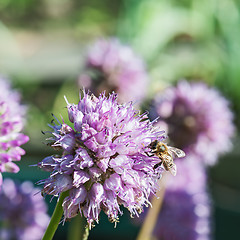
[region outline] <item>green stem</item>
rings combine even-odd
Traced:
[[[68,229],[68,235],[67,239],[70,240],[78,240],[82,239],[85,227],[85,219],[79,214],[72,219],[71,218],[71,222]]]
[[[83,240],[87,240],[89,235],[89,227],[90,226],[86,225],[85,230],[83,237]]]
[[[63,212],[62,204],[65,197],[69,195],[69,192],[67,191],[61,194],[59,198],[56,206],[49,224],[43,237],[42,240],[51,240],[53,237],[57,229],[62,216]]]

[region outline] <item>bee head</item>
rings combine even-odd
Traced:
[[[158,147],[160,152],[165,152],[167,149],[165,144],[161,143],[161,145],[160,143]]]
[[[158,142],[159,141],[155,140],[154,141],[150,143],[149,147],[152,149],[156,149],[158,144]]]

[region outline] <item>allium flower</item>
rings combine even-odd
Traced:
[[[0,231],[0,240],[40,240],[42,237],[47,227],[49,221],[49,217],[46,212],[47,208],[45,202],[40,194],[35,194],[40,190],[35,188],[34,188],[31,182],[26,181],[20,184],[18,183],[14,183],[14,181],[9,179],[5,179],[2,185],[2,189],[0,193],[0,222],[1,226]]]
[[[92,91],[95,95],[99,95],[103,91],[110,93],[114,90],[118,95],[118,99],[121,103],[131,101],[135,101],[138,105],[143,99],[147,93],[148,79],[143,61],[137,56],[129,46],[123,45],[115,38],[107,40],[102,39],[95,42],[95,44],[90,47],[86,59],[85,68],[79,79],[79,84],[81,88],[83,87]]]
[[[198,161],[178,161],[177,163],[178,171],[184,174],[179,174],[173,179],[168,178],[166,190],[162,206],[154,232],[156,239],[166,240],[170,239],[179,240],[209,240],[211,233],[211,227],[210,223],[211,213],[210,199],[206,190],[206,175],[204,170]]]
[[[121,215],[120,204],[128,209],[132,215],[138,215],[142,210],[143,206],[149,204],[148,198],[151,193],[155,193],[158,187],[157,182],[164,168],[153,169],[154,165],[160,161],[156,156],[150,157],[146,154],[152,150],[148,147],[152,141],[156,140],[160,141],[165,138],[163,132],[152,126],[146,114],[140,115],[133,108],[132,103],[121,105],[117,103],[116,94],[110,94],[108,98],[103,94],[98,97],[84,93],[83,97],[77,105],[67,103],[69,119],[73,126],[72,127],[64,122],[60,123],[57,119],[57,122],[52,125],[48,125],[52,128],[52,135],[50,144],[53,148],[60,149],[63,151],[61,156],[48,156],[37,165],[44,170],[51,172],[50,178],[41,181],[44,185],[43,193],[56,195],[69,190],[69,196],[65,198],[63,205],[65,218],[71,218],[77,215],[79,212],[85,216],[90,226],[99,219],[99,213],[103,210],[111,222],[117,222],[119,213]]]
[[[176,87],[172,87],[166,90],[163,94],[156,96],[153,105],[153,110],[151,113],[153,117],[160,116],[160,123],[165,123],[168,128],[168,135],[174,146],[183,149],[189,157],[191,156],[199,159],[207,165],[212,165],[216,163],[218,154],[228,151],[231,147],[231,142],[230,138],[234,135],[233,115],[229,108],[229,103],[218,91],[212,88],[208,88],[204,83],[189,83],[186,81],[180,81]]]
[[[10,85],[8,81],[0,77],[0,87],[1,91],[0,98],[0,176],[2,180],[1,172],[13,172],[15,173],[19,171],[18,166],[12,161],[17,161],[21,160],[21,155],[25,154],[25,152],[20,146],[25,143],[29,140],[28,136],[21,133],[24,123],[24,115],[26,111],[25,106],[20,105],[20,94],[16,91],[12,90]]]

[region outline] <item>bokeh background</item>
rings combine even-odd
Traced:
[[[27,153],[18,164],[21,170],[18,174],[3,174],[4,177],[8,177],[35,182],[49,175],[35,167],[29,167],[54,152],[44,144],[45,137],[40,130],[49,130],[47,125],[52,119],[52,113],[59,117],[67,118],[63,95],[67,96],[69,102],[77,102],[79,94],[77,80],[82,70],[87,47],[98,38],[105,37],[117,37],[124,43],[130,45],[138,55],[144,59],[151,80],[148,87],[147,99],[168,86],[175,84],[180,79],[205,81],[209,86],[215,86],[231,103],[236,131],[232,151],[222,156],[217,165],[208,169],[208,185],[213,204],[213,239],[238,239],[240,235],[239,231],[240,217],[240,184],[239,163],[240,153],[239,145],[240,109],[240,2],[236,0],[103,0],[41,0],[37,1],[29,0],[0,0],[0,73],[11,79],[13,86],[21,92],[23,101],[28,107],[28,116],[25,132],[30,137],[30,141],[23,146]],[[140,228],[131,223],[127,213],[122,216],[116,230],[103,214],[99,225],[91,231],[89,239],[135,239]],[[68,221],[64,226],[60,226],[54,239],[65,239],[72,229]],[[49,205],[49,214],[51,214],[55,205],[55,199],[50,203],[50,198],[46,197],[46,201]]]

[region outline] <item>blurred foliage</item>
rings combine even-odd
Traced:
[[[84,0],[41,0],[37,1],[31,0],[1,0],[0,5],[0,12],[1,18],[5,23],[10,24],[14,26],[19,26],[24,25],[24,27],[49,27],[48,25],[52,23],[58,21],[55,25],[62,24],[66,25],[71,23],[71,27],[75,27],[79,25],[86,26],[93,24],[96,24],[96,22],[103,24],[109,21],[113,21],[120,8],[121,2],[116,0],[112,1],[110,0],[104,1],[104,3],[97,0],[90,1]]]
[[[140,52],[147,61],[152,78],[156,82],[161,81],[163,85],[170,82],[175,82],[181,78],[185,78],[189,80],[202,80],[221,89],[221,90],[232,102],[237,115],[237,123],[239,126],[240,103],[240,80],[239,82],[240,70],[238,64],[240,56],[240,48],[239,44],[240,38],[240,15],[239,1],[233,0],[223,0],[219,1],[211,0],[196,1],[198,0],[172,1],[164,0],[160,1],[156,0],[144,0],[140,1],[132,0],[126,0],[122,18],[119,24],[119,33],[122,38],[132,44],[137,51]]]
[[[27,154],[19,164],[21,171],[15,175],[6,174],[6,176],[15,177],[21,180],[30,179],[35,182],[47,176],[45,172],[27,166],[37,163],[52,151],[42,143],[47,137],[40,132],[49,130],[47,125],[52,119],[53,112],[58,119],[61,115],[67,120],[64,96],[71,102],[77,102],[78,95],[77,80],[87,45],[98,37],[117,35],[122,41],[129,44],[145,59],[151,79],[148,98],[152,98],[155,93],[183,78],[192,81],[204,81],[210,85],[218,88],[231,102],[234,113],[237,130],[234,148],[232,152],[222,157],[219,164],[209,170],[209,184],[215,206],[215,239],[236,239],[239,235],[236,223],[240,221],[240,209],[238,205],[240,198],[240,177],[238,173],[239,164],[240,96],[240,4],[239,0],[120,0],[94,0],[90,1],[84,0],[0,0],[0,67],[1,73],[8,75],[13,82],[14,86],[22,92],[24,103],[29,106],[28,123],[26,127],[26,132],[30,137],[31,141],[25,145]],[[93,230],[91,240],[104,235],[107,228],[109,239],[119,235],[119,239],[134,239],[138,229],[126,223],[130,220],[124,216],[120,220],[119,227],[115,230],[103,215],[100,225]],[[63,235],[60,229],[56,239]]]

